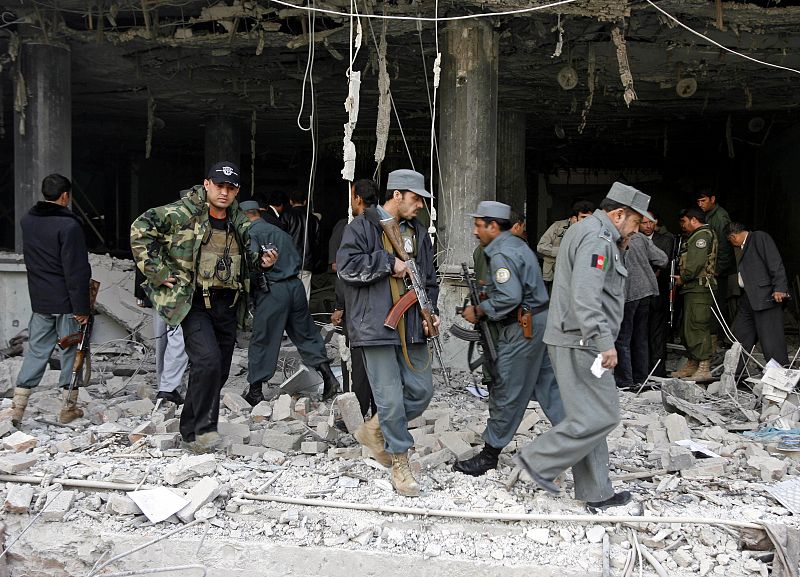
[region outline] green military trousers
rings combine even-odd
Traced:
[[[698,361],[705,361],[710,359],[712,355],[712,343],[711,339],[712,329],[712,313],[713,299],[711,294],[707,289],[702,292],[692,292],[684,294],[683,319],[681,338],[687,350],[688,358]]]

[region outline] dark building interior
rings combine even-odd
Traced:
[[[498,113],[519,112],[526,126],[524,180],[530,235],[533,243],[550,221],[564,217],[574,198],[600,199],[613,180],[627,181],[651,195],[667,226],[676,230],[676,211],[691,202],[698,186],[710,186],[734,218],[771,233],[779,243],[790,277],[800,271],[799,245],[791,231],[800,219],[800,198],[795,184],[800,157],[800,3],[794,0],[741,2],[694,0],[663,0],[657,3],[598,0],[577,1],[542,8],[526,0],[437,2],[371,1],[353,2],[361,14],[456,17],[479,13],[498,37]],[[14,142],[22,107],[18,74],[20,42],[60,43],[69,47],[71,75],[72,173],[76,202],[93,222],[88,234],[95,249],[126,256],[129,224],[144,208],[173,201],[179,190],[202,181],[221,117],[243,171],[242,199],[259,190],[306,188],[313,173],[313,204],[328,231],[347,211],[347,186],[341,177],[348,62],[356,51],[351,38],[350,0],[310,1],[312,7],[341,14],[314,12],[267,0],[240,2],[73,0],[13,0],[4,5],[0,27],[0,199],[0,247],[14,249]],[[353,70],[361,70],[360,112],[353,140],[357,149],[356,177],[383,177],[391,170],[412,164],[427,176],[430,172],[433,67],[438,47],[447,62],[446,31],[463,23],[362,18],[363,42],[353,59]],[[374,161],[382,40],[385,34],[385,65],[394,105],[385,156],[379,168]],[[449,104],[437,95],[437,117]],[[630,64],[627,80],[620,55]],[[443,196],[461,191],[436,190]]]

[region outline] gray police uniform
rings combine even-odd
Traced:
[[[606,370],[599,379],[589,369],[600,352],[613,349],[624,313],[626,270],[621,261],[617,244],[620,234],[603,210],[596,210],[594,214],[569,228],[562,242],[556,267],[548,321],[544,337],[553,364],[566,414],[565,419],[522,449],[519,455],[530,469],[546,480],[553,480],[567,468],[572,467],[576,499],[591,502],[603,501],[615,495],[609,478],[607,436],[620,422],[619,399],[612,371]]]
[[[304,287],[298,276],[300,269],[300,257],[290,235],[262,219],[253,222],[249,229],[252,251],[258,253],[260,245],[271,243],[277,247],[279,256],[273,267],[263,273],[267,279],[268,292],[260,288],[257,282],[251,282],[254,305],[253,331],[248,354],[248,380],[250,384],[269,381],[274,375],[279,354],[284,329],[297,348],[304,364],[315,368],[324,363],[329,362],[321,336],[310,315]]]
[[[489,397],[489,419],[482,438],[490,446],[500,450],[510,442],[524,416],[529,400],[537,399],[550,422],[555,424],[564,419],[564,411],[554,373],[542,338],[547,321],[548,296],[537,259],[526,243],[506,230],[484,248],[484,252],[489,261],[488,298],[479,305],[497,328],[498,372],[500,382],[492,384]],[[533,338],[525,338],[517,319],[517,313],[520,306],[533,311]]]

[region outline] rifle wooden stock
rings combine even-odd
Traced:
[[[380,220],[381,226],[394,250],[397,257],[404,261],[410,260],[410,257],[403,247],[399,225],[398,221],[393,218]]]
[[[82,337],[82,332],[77,332],[68,335],[62,338],[58,342],[58,346],[62,349],[66,349],[76,345],[80,344]]]
[[[76,353],[75,359],[74,359],[72,371],[73,371],[73,375],[77,375],[82,369],[84,364],[85,358],[85,349],[80,348]]]
[[[407,311],[418,302],[418,301],[415,291],[411,290],[406,292],[390,310],[384,322],[384,326],[395,331],[400,320],[405,313]]]

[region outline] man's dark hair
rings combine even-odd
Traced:
[[[695,194],[695,199],[699,199],[705,197],[711,198],[714,197],[716,201],[717,196],[714,190],[709,186],[703,186],[696,189]]]
[[[509,216],[510,216],[509,220],[513,226],[515,224],[526,224],[526,215],[511,208]]]
[[[725,238],[733,234],[738,234],[747,231],[748,229],[743,223],[732,221],[725,226],[724,232]]]
[[[591,201],[580,199],[573,203],[571,216],[577,216],[582,213],[593,213],[595,209],[595,205]]]
[[[403,196],[407,193],[412,191],[406,190],[408,189],[403,190],[395,188],[390,190],[388,189],[386,190],[385,195],[384,202],[388,202],[389,201],[393,198],[393,194],[394,190],[399,190]]]
[[[69,179],[59,174],[55,173],[49,175],[42,180],[42,194],[45,199],[49,201],[55,201],[65,192],[71,192],[71,183]]]
[[[266,201],[268,205],[275,206],[283,206],[287,204],[288,200],[288,195],[285,191],[281,190],[275,190],[266,194]]]
[[[680,211],[679,218],[685,217],[689,219],[695,218],[704,225],[706,221],[706,217],[704,212],[698,207],[690,207]]]
[[[294,190],[290,193],[289,198],[290,201],[299,204],[304,204],[308,200],[308,196],[307,191],[300,190]]]
[[[496,218],[492,217],[480,217],[484,222],[487,228],[492,222],[496,223],[501,231],[506,231],[512,229],[512,220]]]
[[[661,213],[651,208],[650,208],[648,209],[653,218],[652,219],[654,222],[659,223],[661,219],[660,214]]]
[[[366,206],[371,207],[378,203],[379,195],[378,185],[372,179],[359,179],[353,183],[355,194],[362,199]]]
[[[634,213],[638,214],[626,205],[610,199],[605,198],[600,202],[599,209],[604,211],[609,212],[620,209],[621,208],[626,210],[626,212]]]

